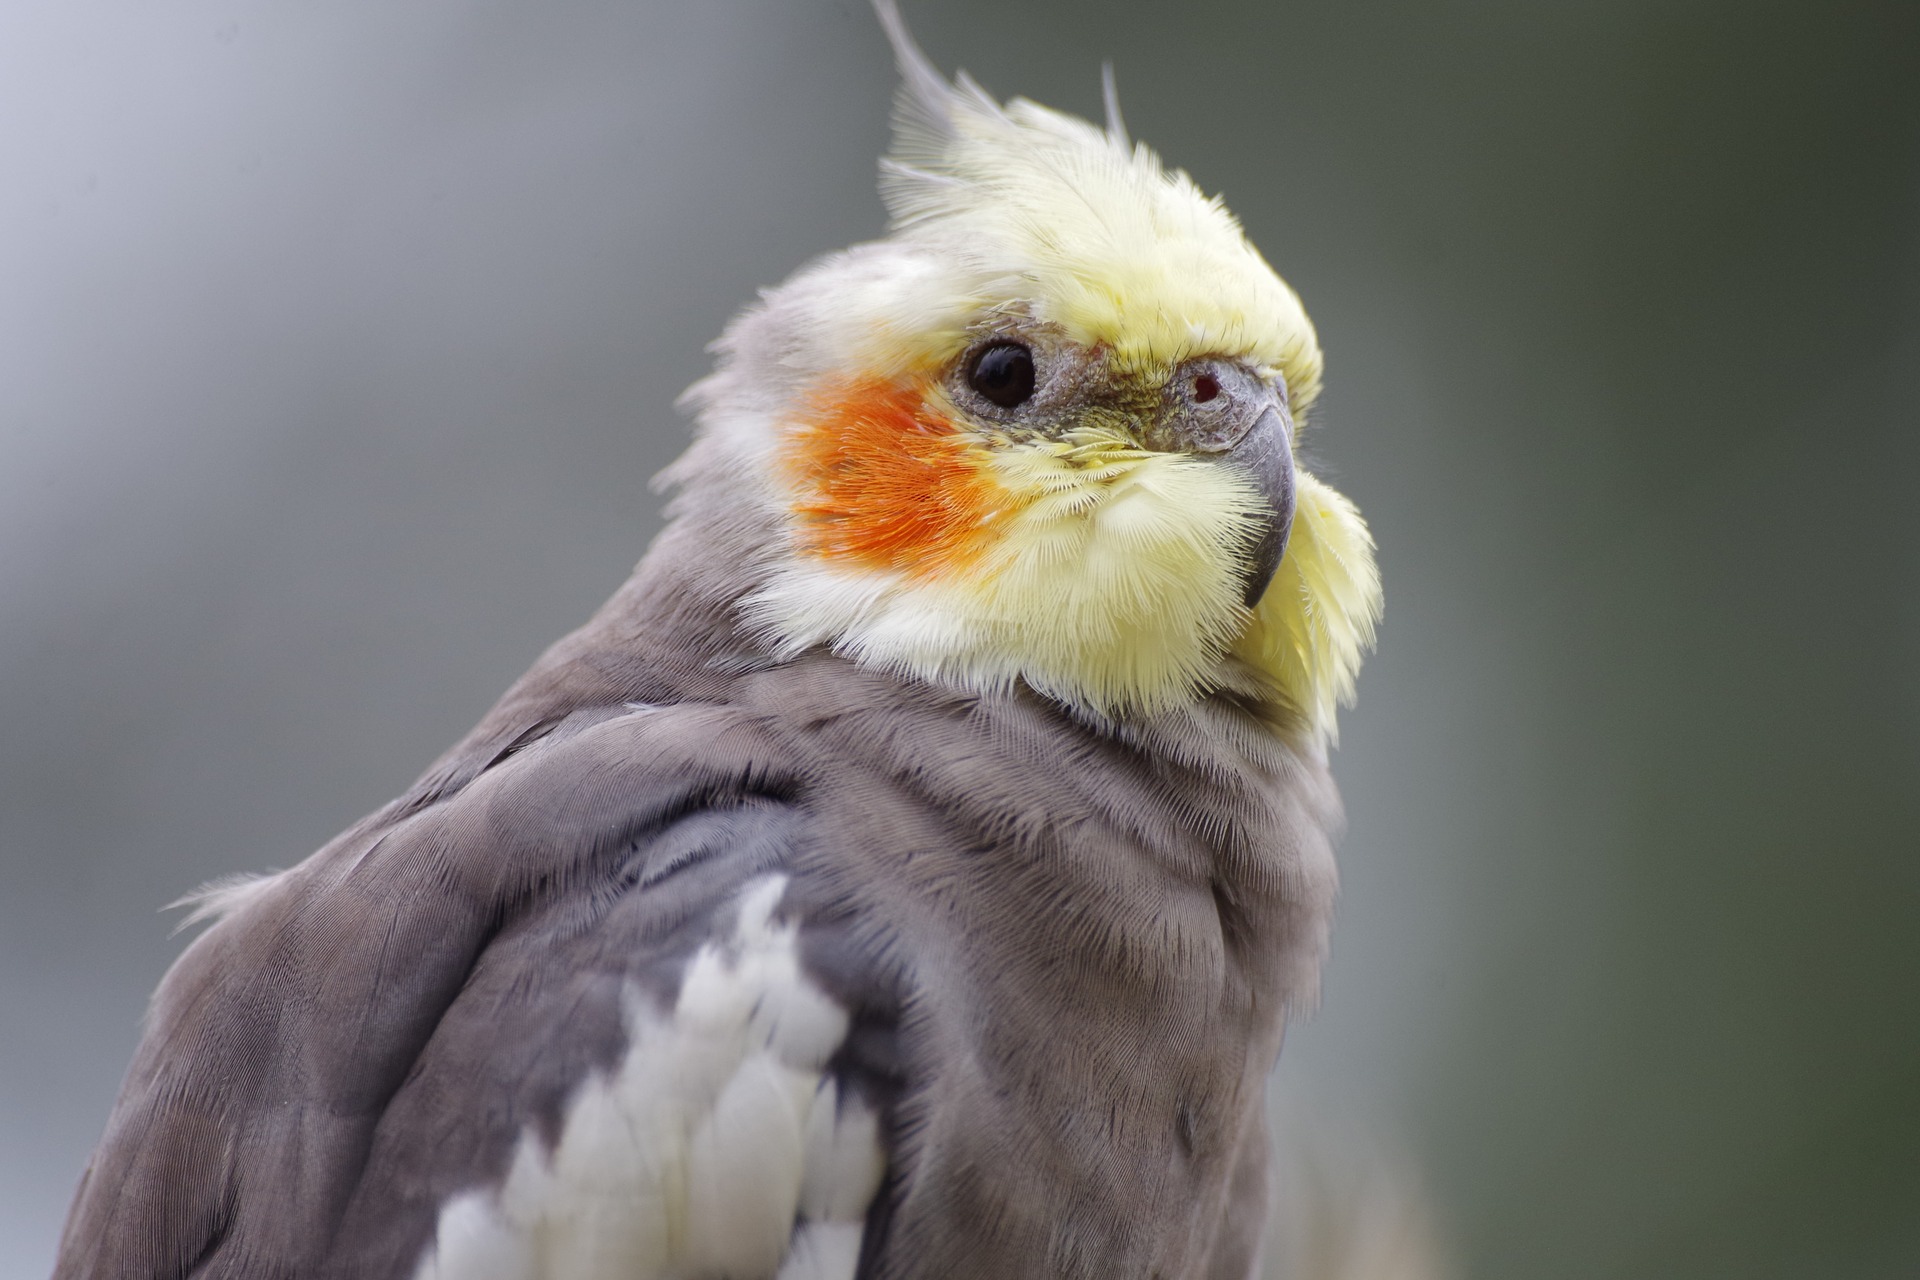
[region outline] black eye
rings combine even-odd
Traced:
[[[985,399],[1003,408],[1013,408],[1031,397],[1035,388],[1035,369],[1031,352],[1024,344],[1004,340],[985,347],[975,357],[968,375],[969,385]]]

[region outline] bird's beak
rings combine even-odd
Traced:
[[[1296,503],[1294,463],[1290,445],[1291,422],[1284,405],[1274,404],[1264,409],[1239,444],[1224,453],[1222,461],[1247,473],[1265,501],[1264,523],[1250,556],[1243,600],[1249,609],[1258,604],[1280,565],[1289,537]]]
[[[1152,433],[1153,445],[1211,458],[1246,475],[1265,502],[1263,520],[1253,546],[1247,552],[1244,602],[1250,609],[1260,601],[1279,566],[1287,544],[1295,508],[1295,470],[1291,447],[1292,421],[1282,393],[1229,366],[1209,361],[1197,376],[1190,366],[1170,384],[1168,400]],[[1203,402],[1192,394],[1195,377],[1210,376],[1212,394]]]

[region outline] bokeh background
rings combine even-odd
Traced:
[[[1311,450],[1374,521],[1388,585],[1387,623],[1336,761],[1351,811],[1343,906],[1322,1011],[1292,1037],[1280,1087],[1313,1125],[1360,1133],[1416,1172],[1461,1277],[1915,1277],[1920,1263],[1920,5],[1719,0],[1585,0],[1579,3],[921,0],[907,14],[936,61],[1063,108],[1097,112],[1099,61],[1114,61],[1132,129],[1229,201],[1318,318],[1331,385]],[[672,403],[730,312],[810,256],[881,232],[873,179],[892,82],[880,34],[860,0],[331,0],[8,0],[0,32],[0,1276],[44,1275],[65,1205],[133,1046],[144,998],[181,944],[156,908],[213,875],[290,864],[403,785],[620,580],[658,525],[648,480],[685,439]]]

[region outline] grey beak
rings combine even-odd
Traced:
[[[1210,457],[1247,475],[1266,502],[1265,517],[1253,545],[1248,550],[1244,602],[1250,609],[1263,597],[1285,553],[1295,508],[1295,474],[1290,442],[1292,425],[1282,390],[1266,384],[1242,366],[1218,359],[1201,359],[1180,367],[1167,385],[1159,415],[1146,434],[1147,447]]]
[[[1251,551],[1243,601],[1250,609],[1259,603],[1280,564],[1288,542],[1296,501],[1294,467],[1290,444],[1290,426],[1286,414],[1276,405],[1265,409],[1241,441],[1222,455],[1222,461],[1247,473],[1267,503],[1266,519]]]

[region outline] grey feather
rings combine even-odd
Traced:
[[[1125,729],[1082,724],[1037,695],[979,698],[860,668],[825,652],[744,672],[714,661],[741,643],[712,599],[723,565],[745,563],[737,509],[697,490],[635,577],[586,628],[554,647],[463,743],[396,801],[251,897],[191,946],[157,993],[147,1034],[70,1218],[57,1277],[406,1276],[446,1195],[497,1179],[523,1125],[552,1126],[569,1093],[623,1050],[615,991],[630,976],[664,999],[728,892],[772,866],[792,874],[784,911],[802,922],[809,967],[857,1017],[841,1067],[885,1107],[893,1170],[871,1220],[862,1276],[1207,1275],[1206,1255],[1247,1259],[1257,1232],[1261,1090],[1289,1003],[1311,998],[1334,881],[1328,841],[1338,806],[1322,765],[1295,755],[1230,703],[1212,702]]]
[[[936,141],[936,151],[952,133],[953,89],[914,40],[894,0],[873,0],[874,8],[894,53],[901,80],[896,99],[896,125],[904,132]]]
[[[894,101],[892,151],[881,163],[881,192],[896,220],[911,221],[909,192],[919,183],[952,181],[942,170],[961,117],[967,114],[1002,116],[1002,106],[965,72],[958,73],[950,84],[915,42],[894,0],[872,0],[894,54],[901,79]]]
[[[1125,150],[1131,145],[1121,109],[1113,65],[1110,61],[1102,64],[1102,94],[1104,113],[1105,129],[1108,139],[1118,148]]]

